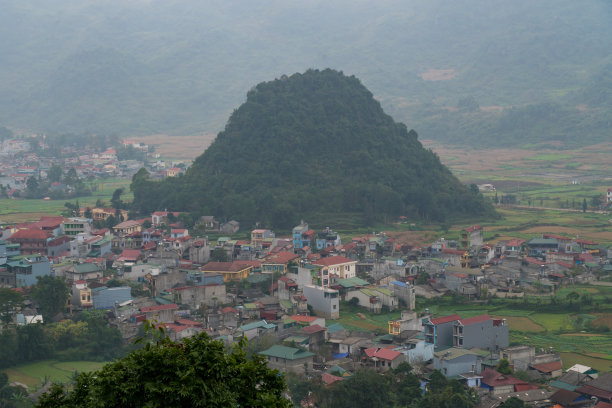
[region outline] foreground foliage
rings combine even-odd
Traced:
[[[248,359],[240,344],[228,352],[222,342],[213,340],[203,333],[197,336],[185,339],[183,343],[172,342],[166,336],[155,343],[150,343],[121,359],[106,365],[100,371],[79,374],[73,390],[68,391],[61,385],[54,385],[50,391],[42,397],[37,406],[43,408],[68,407],[199,407],[289,407],[289,402],[283,395],[285,388],[284,378],[278,372],[267,367],[263,358],[258,356]]]
[[[421,386],[421,381],[418,376],[412,373],[412,367],[407,363],[401,363],[397,368],[381,374],[368,368],[358,370],[351,376],[326,387],[318,378],[308,379],[294,375],[288,375],[288,384],[290,393],[295,406],[299,406],[303,400],[309,399],[319,407],[326,408],[360,407],[379,408],[395,407],[434,408],[473,408],[478,400],[477,394],[471,390],[466,389],[458,380],[448,380],[436,369],[430,376],[426,392]]]

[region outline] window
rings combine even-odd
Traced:
[[[336,310],[337,306],[337,305],[334,304],[333,306],[333,310]]]

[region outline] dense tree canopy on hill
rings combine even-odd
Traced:
[[[145,213],[162,207],[230,217],[245,221],[260,221],[278,227],[287,227],[305,217],[316,219],[316,214],[348,212],[372,217],[405,215],[414,218],[437,220],[478,215],[489,216],[493,214],[492,208],[479,193],[461,184],[431,151],[424,149],[417,139],[417,134],[384,113],[380,105],[358,79],[329,69],[323,71],[313,70],[259,84],[248,93],[246,102],[232,114],[224,131],[220,132],[213,144],[198,158],[184,176],[159,182],[150,182],[144,170],[134,176],[132,186],[135,208]]]

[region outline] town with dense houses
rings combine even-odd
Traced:
[[[577,237],[546,234],[527,240],[515,238],[488,244],[482,227],[475,225],[464,227],[458,240],[441,239],[423,248],[401,243],[383,233],[373,233],[344,240],[332,229],[313,230],[304,220],[293,228],[290,235],[280,236],[267,228],[244,232],[237,221],[220,222],[213,216],[201,217],[196,224],[210,235],[194,236],[181,222],[180,212],[156,211],[146,218],[129,219],[127,211],[113,228],[96,228],[93,222],[115,214],[115,209],[92,208],[76,217],[42,216],[38,221],[3,226],[0,243],[0,286],[26,295],[39,278],[47,276],[61,278],[69,288],[64,311],[51,319],[58,321],[84,310],[104,310],[108,325],[119,330],[125,343],[133,342],[146,320],[163,329],[173,341],[203,332],[230,345],[245,338],[254,344],[272,369],[319,378],[327,386],[351,376],[359,368],[368,367],[381,372],[397,369],[401,363],[409,363],[426,384],[433,369],[477,391],[480,407],[496,407],[512,396],[536,406],[594,406],[599,408],[612,406],[612,374],[594,369],[586,364],[576,364],[564,370],[561,355],[554,350],[509,342],[510,322],[487,314],[464,316],[457,314],[438,315],[417,307],[417,299],[435,299],[449,293],[461,300],[477,302],[493,298],[521,298],[553,293],[562,285],[600,280],[612,273],[612,249]],[[348,313],[358,318],[396,311],[398,318],[390,321],[385,332],[343,326],[339,320]],[[10,311],[10,321],[19,326],[44,321],[34,302]],[[521,377],[497,370],[501,361],[507,362]]]

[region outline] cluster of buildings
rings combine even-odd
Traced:
[[[130,178],[143,166],[149,170],[152,178],[176,177],[187,169],[179,162],[168,162],[159,158],[159,154],[150,151],[147,144],[125,140],[120,142],[122,147],[130,147],[137,151],[144,152],[147,162],[131,159],[118,160],[117,150],[112,147],[100,152],[91,147],[78,148],[70,146],[61,148],[61,157],[50,157],[46,155],[41,155],[32,150],[31,146],[32,142],[26,139],[8,139],[0,142],[0,184],[6,187],[9,198],[22,197],[21,191],[25,190],[28,178],[46,179],[48,170],[54,165],[60,165],[65,175],[73,167],[78,177],[82,179],[90,179],[110,177]],[[69,187],[61,181],[56,181],[50,184],[50,191],[68,191]],[[49,147],[43,142],[38,142],[43,150]]]
[[[471,297],[491,296],[506,297],[521,297],[528,293],[538,291],[554,292],[558,286],[570,283],[586,283],[609,275],[612,271],[612,252],[611,248],[586,239],[549,234],[527,240],[518,238],[503,240],[493,244],[483,243],[483,229],[477,224],[462,231],[460,241],[450,241],[441,239],[422,250],[421,255],[435,262],[429,262],[427,271],[430,276],[429,289],[438,294],[452,291]]]
[[[328,227],[318,233],[303,222],[294,228],[290,237],[282,238],[269,229],[254,229],[247,241],[226,236],[212,242],[206,237],[194,237],[179,221],[180,213],[159,210],[146,219],[126,220],[109,229],[95,229],[91,217],[42,217],[39,221],[4,227],[0,244],[0,286],[25,290],[36,283],[37,276],[63,276],[70,290],[65,313],[93,308],[109,310],[109,323],[119,329],[126,341],[132,340],[145,320],[155,320],[173,340],[204,332],[229,344],[243,337],[262,344],[274,344],[260,351],[272,368],[321,376],[325,384],[342,381],[363,366],[385,372],[407,361],[425,377],[435,369],[476,389],[491,408],[512,394],[533,401],[553,401],[565,399],[612,402],[612,395],[605,385],[609,375],[591,370],[576,374],[571,370],[564,374],[559,354],[526,346],[509,346],[509,327],[505,320],[486,315],[463,317],[456,315],[434,317],[427,311],[421,315],[414,311],[416,294],[451,290],[469,297],[481,296],[483,289],[508,296],[525,291],[530,282],[555,282],[550,275],[561,262],[585,269],[594,261],[602,268],[607,264],[592,242],[547,235],[530,241],[511,240],[490,246],[484,243],[480,226],[467,228],[456,243],[442,240],[425,249],[404,245],[383,234],[362,235],[342,244],[339,235]],[[388,322],[388,333],[377,335],[360,321],[360,311],[374,313],[401,310],[401,318]],[[337,323],[342,299],[357,319],[349,329]],[[508,360],[513,368],[530,374],[528,380],[495,371],[501,360]],[[198,222],[215,231],[224,228],[211,217],[204,217]],[[105,219],[116,209],[90,209],[93,218]],[[210,258],[221,250],[226,261]],[[543,391],[539,386],[546,380],[552,386]],[[228,231],[237,232],[240,226],[229,224]],[[428,273],[426,281],[418,279]]]

